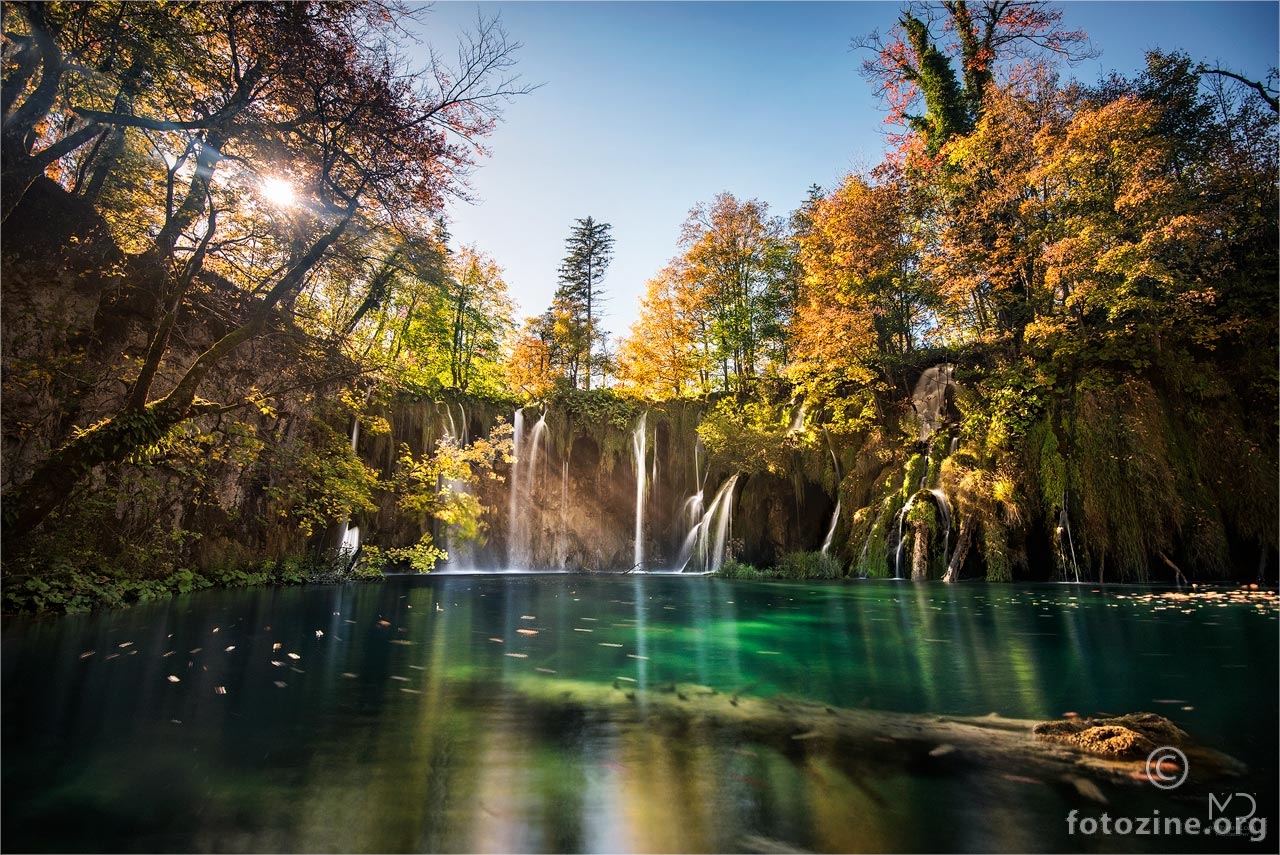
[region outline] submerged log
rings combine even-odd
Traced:
[[[606,713],[619,724],[631,723],[680,737],[701,729],[771,746],[788,756],[826,754],[837,764],[862,772],[876,769],[991,774],[1049,782],[1067,782],[1082,794],[1100,793],[1093,781],[1123,785],[1150,785],[1146,765],[1153,749],[1170,745],[1183,753],[1192,772],[1187,784],[1197,787],[1228,776],[1244,774],[1245,766],[1233,757],[1201,745],[1165,717],[1145,712],[1101,719],[1080,718],[1045,721],[1006,718],[995,714],[979,717],[909,714],[837,707],[778,696],[767,698],[749,696],[745,690],[730,694],[694,684],[664,685],[647,690],[634,684],[623,686],[536,676],[515,680],[516,701],[536,707],[577,708],[594,713]]]

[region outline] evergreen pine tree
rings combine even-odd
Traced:
[[[566,346],[571,378],[576,382],[577,370],[581,365],[585,388],[590,389],[593,370],[592,355],[597,342],[603,341],[605,331],[598,329],[599,307],[604,295],[600,286],[612,257],[613,238],[610,224],[599,222],[589,216],[583,219],[577,219],[566,242],[566,254],[559,271],[559,284],[554,301],[566,321]]]

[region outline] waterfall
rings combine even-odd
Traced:
[[[445,545],[448,556],[448,565],[450,569],[464,571],[475,570],[474,543],[455,537],[455,530],[445,529],[448,533]],[[451,404],[446,403],[442,421],[444,439],[458,448],[463,448],[467,443],[466,416],[461,404],[459,406],[462,421],[455,421]],[[470,485],[466,480],[456,479],[447,479],[441,486],[456,494],[470,495]]]
[[[940,523],[943,530],[943,567],[945,568],[949,559],[949,537],[951,525],[951,509],[949,500],[944,491],[938,488],[934,488],[929,491],[934,496],[940,517]]]
[[[562,567],[566,565],[568,560],[569,538],[569,468],[570,464],[567,452],[561,467],[560,502],[560,530],[558,539],[556,565]]]
[[[912,403],[920,420],[920,441],[927,441],[941,425],[946,412],[946,390],[952,383],[954,367],[949,362],[927,368],[921,375],[913,391]]]
[[[508,569],[528,569],[534,559],[532,537],[533,533],[532,518],[537,509],[534,496],[538,473],[538,464],[546,432],[545,412],[539,419],[526,441],[523,410],[516,410],[513,419],[513,445],[514,459],[510,473],[509,506]]]
[[[949,550],[949,536],[951,524],[951,509],[949,500],[944,491],[938,488],[933,488],[926,491],[934,500],[938,513],[940,526],[943,532],[943,563],[945,567]],[[904,543],[904,521],[911,508],[919,497],[921,493],[916,493],[911,496],[898,514],[897,533],[898,539],[895,551],[895,579],[901,579],[901,560]]]
[[[727,535],[732,534],[732,514],[733,492],[738,477],[736,473],[719,490],[708,513],[708,518],[715,521],[714,539],[709,543],[710,549],[708,556],[708,570],[713,572],[719,569],[723,563]]]
[[[840,487],[842,480],[839,460],[832,443],[829,432],[824,427],[823,432],[833,464],[836,481],[837,502],[834,510],[829,528],[820,551],[825,555],[832,544],[835,532],[840,516],[842,503],[840,493]]]
[[[523,523],[520,502],[521,447],[524,433],[524,418],[523,409],[516,409],[513,418],[513,459],[509,476],[508,540],[507,547],[507,568],[514,568],[517,562],[520,538],[520,530]]]
[[[545,443],[546,424],[544,411],[535,425],[529,441],[529,464],[525,474],[525,485],[526,498],[531,495],[539,472],[538,465],[542,447]]]
[[[632,434],[633,462],[636,474],[636,496],[632,570],[642,570],[644,563],[644,516],[646,488],[646,462],[647,440],[646,434],[647,412],[641,414],[641,416]]]
[[[360,536],[359,527],[352,524],[350,517],[339,525],[338,534],[339,551],[346,554],[349,565],[354,564],[360,545]],[[357,450],[360,428],[359,417],[353,414],[350,441],[350,447],[354,454]]]
[[[458,434],[457,426],[453,416],[451,405],[446,402],[444,416],[448,423],[443,426],[445,435],[452,438],[457,438]]]
[[[838,497],[836,506],[832,516],[831,522],[820,551],[824,554],[828,552],[832,544],[841,511],[841,499]]]
[[[789,435],[797,433],[803,429],[803,425],[806,413],[806,403],[802,402],[796,411],[789,428],[787,432]]]
[[[903,546],[903,526],[906,514],[911,506],[914,496],[899,511],[897,519],[897,544],[895,550],[894,579],[901,580],[902,578],[900,566]]]
[[[1065,570],[1067,563],[1067,557],[1063,549],[1063,540],[1064,536],[1070,552],[1070,564],[1074,573],[1074,579],[1077,584],[1081,581],[1071,533],[1069,517],[1066,509],[1067,497],[1064,490],[1057,531],[1058,548],[1060,561]]]
[[[682,572],[696,557],[703,571],[709,573],[718,570],[723,564],[726,543],[732,532],[732,510],[733,492],[739,475],[734,474],[718,489],[710,506],[688,533],[681,551],[680,564]],[[701,491],[686,503],[687,508],[701,505],[702,497]]]
[[[695,436],[694,451],[695,486],[697,486],[699,497],[704,487],[702,474],[700,468],[700,453],[703,447],[701,437]]]

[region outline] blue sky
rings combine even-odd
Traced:
[[[606,327],[617,337],[627,332],[646,281],[676,253],[679,229],[691,207],[724,191],[767,202],[774,214],[789,215],[814,182],[829,187],[849,171],[873,167],[886,150],[883,108],[859,74],[862,55],[849,47],[853,37],[892,27],[901,7],[896,3],[441,2],[428,15],[427,39],[444,55],[452,54],[455,33],[474,22],[477,13],[498,14],[510,37],[523,45],[517,56],[522,81],[543,86],[507,106],[503,121],[489,141],[492,154],[471,178],[476,204],[452,204],[449,213],[456,243],[474,243],[500,263],[522,316],[541,313],[551,300],[565,239],[575,218],[589,216],[613,224],[615,257],[606,280]],[[1176,49],[1260,79],[1277,61],[1280,4],[1273,2],[1070,2],[1062,4],[1064,26],[1087,31],[1101,55],[1062,72],[1091,83],[1112,70],[1133,75],[1149,48]]]

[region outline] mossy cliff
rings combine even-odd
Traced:
[[[407,478],[405,469],[433,457],[445,438],[462,447],[513,424],[520,401],[426,388],[410,389],[379,379],[281,311],[262,335],[235,351],[204,384],[202,397],[231,403],[202,409],[110,463],[89,467],[71,494],[36,527],[5,526],[4,572],[11,603],[53,579],[75,576],[79,584],[165,583],[155,590],[199,586],[192,578],[276,579],[283,564],[336,558],[341,534],[355,524],[362,544],[384,550],[412,548],[428,533],[456,567],[603,570],[713,569],[726,561],[804,566],[789,555],[823,549],[849,576],[1117,581],[1273,578],[1277,564],[1276,370],[1265,349],[1198,353],[1156,349],[1144,361],[999,343],[916,353],[879,366],[874,380],[818,389],[760,377],[732,396],[645,403],[606,391],[560,391],[522,408],[520,443],[466,469],[473,477]],[[160,309],[146,263],[125,261],[94,209],[40,180],[7,225],[3,263],[3,482],[6,522],[23,486],[58,449],[120,410]],[[215,276],[206,276],[175,323],[171,376],[156,379],[162,389],[198,352],[243,319],[245,304]],[[469,520],[431,498],[451,491],[475,498],[477,519]]]

